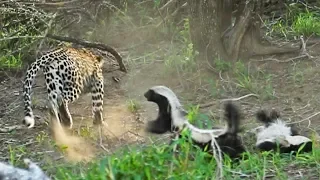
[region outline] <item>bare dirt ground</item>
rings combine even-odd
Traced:
[[[40,72],[33,89],[33,97],[34,113],[37,117],[35,129],[26,129],[21,123],[23,118],[22,89],[23,76],[14,77],[10,76],[1,78],[0,87],[0,155],[1,161],[17,162],[25,157],[37,160],[41,163],[51,163],[52,161],[71,162],[85,161],[90,160],[102,153],[107,153],[99,145],[99,136],[98,129],[92,125],[91,108],[91,94],[83,95],[69,107],[74,120],[74,126],[72,130],[59,130],[53,123],[53,131],[50,130],[50,120],[47,107],[47,96],[42,75]],[[123,146],[149,142],[150,138],[144,131],[144,123],[156,116],[156,105],[146,101],[143,95],[149,88],[155,85],[165,85],[173,89],[181,98],[183,103],[201,104],[212,102],[211,106],[200,110],[209,114],[214,119],[220,119],[222,112],[220,99],[235,98],[248,94],[248,92],[236,90],[232,93],[226,94],[213,98],[210,94],[210,85],[204,81],[200,83],[186,79],[181,80],[173,73],[166,73],[164,63],[156,61],[151,63],[130,67],[128,75],[120,72],[105,73],[104,119],[108,125],[103,127],[102,138],[103,145],[111,152]],[[305,133],[315,132],[316,138],[320,128],[319,114],[320,96],[319,91],[320,87],[319,70],[319,53],[320,46],[314,46],[310,51],[313,59],[288,60],[289,56],[279,56],[271,58],[284,62],[263,59],[246,61],[251,70],[262,70],[273,75],[272,83],[274,99],[264,100],[258,98],[250,97],[237,101],[244,115],[246,129],[252,128],[256,126],[254,114],[260,108],[270,109],[277,108],[286,120],[297,123]],[[215,79],[219,81],[226,86],[236,80],[226,72],[220,75],[211,75]],[[133,102],[140,107],[134,112],[130,107]],[[119,84],[112,80],[112,76],[121,77]],[[193,84],[199,84],[199,87],[194,87]],[[204,69],[203,74],[209,75]],[[186,88],[186,84],[191,85]]]

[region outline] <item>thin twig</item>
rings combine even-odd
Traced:
[[[53,21],[55,18],[57,14],[57,11],[52,17],[49,22],[48,25],[48,26],[44,33],[43,32],[43,36],[47,36],[47,35],[51,28]],[[42,47],[43,43],[45,39],[42,39],[40,43],[39,44],[38,48],[36,52],[36,55],[38,55],[39,51]]]
[[[248,97],[253,96],[259,98],[259,95],[251,93],[252,94],[248,94],[237,98],[224,99],[220,100],[220,102],[231,101],[238,101]]]
[[[320,114],[320,111],[302,120],[290,123],[287,124],[295,124],[299,123],[310,120],[311,118]]]
[[[211,135],[211,144],[213,152],[214,157],[216,160],[216,162],[218,166],[216,173],[216,178],[219,179],[223,179],[223,167],[222,160],[223,162],[222,157],[222,152],[219,145],[216,140],[213,134],[209,134]],[[217,155],[218,152],[218,157]],[[214,177],[213,175],[212,178]]]
[[[0,128],[0,132],[3,133],[7,133],[12,131],[15,130],[23,129],[24,128],[20,125],[16,125],[8,127]]]
[[[299,54],[307,56],[309,59],[313,58],[307,51],[306,46],[306,42],[304,40],[303,36],[300,36],[301,43],[302,45],[301,49],[301,53]]]
[[[170,4],[176,0],[169,0],[167,3],[160,8],[158,9],[161,11],[165,8]]]
[[[24,39],[33,38],[45,38],[45,36],[14,36],[10,37],[7,37],[0,39],[0,41],[4,41],[16,39],[21,39],[26,38]]]
[[[219,100],[220,102],[231,101],[238,101],[248,97],[253,96],[259,98],[259,95],[251,93],[252,94],[249,94],[236,98],[225,99]],[[200,108],[206,108],[211,106],[215,104],[215,102],[208,102],[210,103],[203,104],[198,107]]]
[[[226,170],[234,174],[237,174],[241,176],[242,177],[251,177],[251,175],[248,175],[243,173],[230,170]]]

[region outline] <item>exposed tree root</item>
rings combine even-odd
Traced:
[[[208,62],[214,60],[215,57],[231,61],[237,60],[241,58],[250,58],[251,56],[288,53],[296,52],[299,53],[299,47],[290,45],[290,44],[281,47],[271,43],[266,43],[262,40],[260,32],[261,24],[261,20],[260,15],[264,10],[262,6],[264,2],[261,0],[252,0],[242,1],[238,4],[236,13],[231,12],[229,8],[236,7],[229,4],[233,1],[221,0],[207,1],[201,0],[198,4],[190,0],[188,2],[190,18],[191,16],[190,25],[191,39],[197,50],[206,58]],[[232,23],[232,16],[235,16],[236,20],[234,26]]]
[[[110,52],[116,59],[120,67],[120,70],[124,72],[127,72],[127,70],[123,62],[122,58],[118,52],[113,48],[112,47],[102,43],[92,42],[87,41],[73,38],[69,37],[57,36],[58,35],[48,34],[47,35],[46,37],[57,40],[67,42],[69,42],[81,45],[87,47],[92,48],[96,48],[101,50]]]
[[[242,55],[248,57],[260,55],[261,55],[282,54],[295,52],[299,53],[299,47],[294,47],[290,45],[282,46],[284,47],[279,47],[278,45],[272,44],[263,44],[261,41],[260,34],[256,28],[257,27],[251,26],[251,28],[247,30],[247,34],[244,36],[243,41],[243,49],[247,52],[242,52]]]
[[[260,19],[257,17],[260,9],[261,3],[260,1],[254,1],[252,0],[245,4],[242,13],[238,18],[235,25],[229,32],[224,34],[223,39],[224,45],[226,49],[227,54],[231,60],[235,60],[239,59],[239,56],[243,57],[247,57],[259,55],[280,54],[284,53],[299,52],[299,47],[294,47],[290,46],[280,47],[276,45],[270,44],[263,44],[261,40],[260,31]]]
[[[229,32],[224,35],[226,35],[223,42],[229,57],[232,59],[230,60],[234,60],[238,59],[239,53],[241,46],[243,37],[246,33],[251,21],[252,11],[253,11],[253,7],[252,3],[247,3],[249,4],[246,4],[243,11],[243,15],[240,16],[240,18],[237,23]]]

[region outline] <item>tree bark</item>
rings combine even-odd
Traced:
[[[210,62],[212,57],[220,57],[224,59],[228,58],[224,48],[222,45],[221,37],[221,26],[219,26],[219,23],[222,22],[219,18],[218,14],[223,14],[219,8],[220,5],[218,1],[224,1],[222,0],[211,0],[213,1],[200,0],[196,1],[192,0],[188,0],[190,21],[190,25],[191,39],[193,43],[195,48]],[[228,26],[224,23],[224,27]]]
[[[200,0],[196,1],[190,0],[188,2],[189,7],[190,27],[193,45],[206,59],[211,61],[215,58],[221,58],[225,60],[234,61],[241,57],[245,57],[247,58],[254,55],[262,55],[284,53],[298,51],[299,47],[293,47],[289,46],[281,48],[271,44],[263,44],[260,32],[260,27],[261,23],[260,14],[262,14],[263,7],[263,0],[255,0],[237,1],[240,4],[234,5],[235,0],[213,0],[209,1],[205,0]],[[233,7],[237,8],[236,13],[234,13],[235,19],[234,25],[232,24],[233,12]]]

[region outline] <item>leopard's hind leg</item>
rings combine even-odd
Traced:
[[[49,102],[54,115],[59,126],[61,126],[61,117],[59,113],[59,104],[58,100],[61,96],[61,94],[60,90],[62,86],[63,85],[58,83],[61,82],[60,77],[56,75],[56,73],[54,64],[51,66],[49,66],[44,69],[44,75],[45,77],[47,90]]]
[[[59,111],[60,119],[63,125],[67,127],[69,127],[69,129],[71,129],[73,125],[73,122],[72,117],[68,108],[68,103],[65,101],[63,99],[59,106]]]
[[[92,109],[93,115],[94,121],[93,119],[93,124],[97,125],[101,125],[103,122],[103,107],[104,89],[104,84],[103,79],[102,72],[94,75],[91,86],[92,104]]]
[[[92,102],[93,122],[94,125],[98,125],[100,147],[107,152],[109,152],[109,150],[103,145],[102,138],[102,134],[103,122],[105,125],[109,125],[103,121],[103,106],[104,90],[104,86],[103,75],[101,71],[99,72],[97,72],[93,77],[92,83],[91,86]]]

